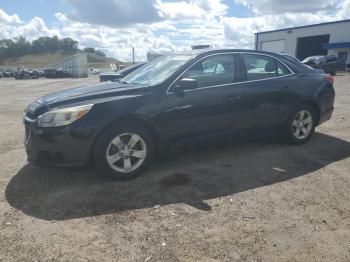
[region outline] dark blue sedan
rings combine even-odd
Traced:
[[[333,86],[333,77],[306,67],[299,62],[279,54],[255,51],[226,49],[166,55],[139,68],[118,82],[111,82],[77,88],[45,96],[32,103],[27,107],[24,121],[26,129],[26,148],[29,161],[38,164],[61,166],[80,165],[92,160],[101,174],[108,175],[118,179],[126,179],[138,176],[152,160],[167,149],[195,143],[211,143],[218,140],[238,138],[255,134],[277,134],[282,136],[290,143],[298,145],[306,143],[312,136],[316,127],[332,117],[335,92]]]

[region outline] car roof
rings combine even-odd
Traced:
[[[246,53],[259,54],[263,54],[276,57],[280,59],[285,59],[284,55],[280,53],[274,53],[272,52],[248,49],[234,49],[229,48],[225,49],[208,49],[190,50],[181,52],[169,53],[164,55],[190,55],[194,57],[194,58],[198,58],[206,56],[213,54],[228,53]]]
[[[249,53],[266,54],[271,55],[278,55],[278,53],[276,53],[265,51],[261,51],[249,49],[232,49],[229,48],[225,49],[202,49],[192,50],[180,52],[171,53],[174,55],[197,55],[197,56],[201,55],[205,55],[219,53],[227,52],[246,53],[248,52]]]

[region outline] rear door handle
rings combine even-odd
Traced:
[[[282,88],[282,92],[287,93],[291,93],[291,90],[289,86],[285,86]]]

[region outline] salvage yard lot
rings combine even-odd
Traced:
[[[53,80],[24,80],[0,79],[0,261],[218,261],[350,261],[350,75],[342,74],[336,77],[336,100],[334,117],[319,128],[309,144],[297,147],[286,145],[277,140],[250,141],[222,146],[212,146],[201,149],[191,149],[167,155],[152,165],[143,176],[130,181],[118,182],[99,178],[90,167],[74,169],[51,169],[27,165],[23,143],[24,128],[22,124],[23,110],[26,104],[42,95],[75,86],[97,82],[97,78]]]

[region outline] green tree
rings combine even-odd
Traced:
[[[78,42],[74,40],[73,39],[68,37],[69,38],[65,38],[61,40],[60,41],[60,46],[62,50],[69,52],[73,52],[78,50]]]
[[[75,53],[78,49],[78,42],[69,37],[67,38],[60,39],[56,36],[52,37],[40,37],[32,41],[31,43],[22,36],[14,39],[6,39],[0,40],[0,58],[14,57],[29,54],[37,53],[54,52],[59,50],[63,50],[70,53]],[[89,51],[95,53],[98,52],[93,48]]]
[[[82,50],[85,52],[98,55],[103,56],[105,57],[106,55],[103,51],[99,50],[94,49],[96,48],[90,47],[86,47]]]
[[[0,57],[3,58],[11,57],[14,52],[14,46],[15,44],[13,40],[11,39],[2,39],[4,40],[0,40]]]

